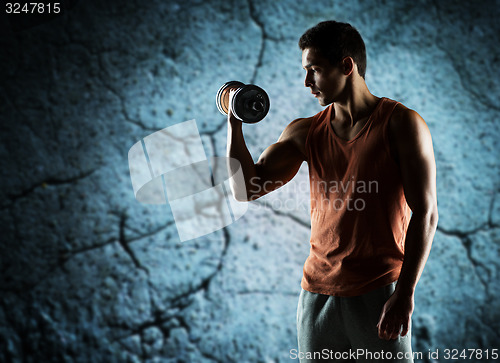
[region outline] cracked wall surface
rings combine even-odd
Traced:
[[[169,205],[142,205],[134,199],[126,155],[133,144],[156,131],[187,120],[196,119],[207,156],[225,156],[227,123],[215,106],[215,93],[224,82],[231,80],[254,83],[267,90],[272,108],[262,123],[244,126],[246,140],[254,159],[275,140],[290,121],[322,110],[304,87],[298,39],[306,29],[324,19],[348,20],[363,34],[368,50],[367,84],[374,94],[397,99],[422,114],[432,132],[436,158],[440,220],[430,258],[417,288],[412,337],[415,351],[455,348],[500,348],[500,184],[499,141],[500,9],[498,2],[414,1],[234,1],[111,1],[85,0],[47,22],[15,32],[2,12],[0,66],[0,362],[288,362],[296,343],[295,316],[303,264],[309,251],[309,209],[306,163],[291,183],[254,203],[240,220],[221,230],[187,242],[180,242]]]

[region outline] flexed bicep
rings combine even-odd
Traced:
[[[254,200],[284,185],[292,179],[297,173],[302,163],[305,159],[304,150],[305,141],[310,124],[310,119],[297,119],[289,124],[282,133],[276,143],[273,144],[266,148],[255,164],[245,146],[245,152],[236,152],[244,146],[244,140],[241,133],[241,130],[237,130],[237,142],[228,143],[229,156],[234,158],[240,161],[244,176],[244,183],[232,184],[233,195],[239,200]]]
[[[251,180],[251,184],[255,187],[252,193],[252,199],[255,199],[268,193],[288,183],[297,173],[304,159],[303,155],[293,143],[291,140],[280,141],[270,146],[264,151],[255,165],[256,169],[256,175],[254,180]]]

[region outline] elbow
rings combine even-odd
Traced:
[[[434,230],[436,229],[438,224],[439,216],[437,205],[438,204],[435,204],[432,209],[430,219],[430,223],[432,227]]]
[[[251,199],[248,198],[250,197],[246,190],[237,186],[232,185],[231,188],[231,193],[234,199],[239,202],[247,202]]]
[[[232,192],[232,195],[235,201],[236,200],[238,202],[246,202],[248,201],[247,198],[244,198],[240,195],[234,194],[236,193]]]
[[[234,194],[233,195],[234,199],[238,202],[248,202],[248,198],[244,198],[240,196],[238,196]]]
[[[256,194],[253,190],[250,190],[245,187],[245,185],[237,184],[232,184],[230,185],[231,189],[231,193],[234,199],[239,202],[247,202],[252,201],[258,199],[261,195]]]
[[[247,202],[254,201],[261,197],[262,196],[249,191],[239,190],[234,190],[233,188],[232,193],[233,197],[236,201],[241,202]]]
[[[248,202],[257,200],[261,196],[249,195],[245,196],[241,196],[233,194],[233,198],[238,202]]]
[[[239,202],[246,202],[253,201],[259,198],[265,194],[264,188],[260,184],[260,177],[254,177],[247,181],[241,177],[237,180],[233,178],[230,182],[230,186],[232,194],[235,200]]]
[[[437,203],[431,203],[423,208],[420,208],[413,210],[412,218],[416,218],[420,220],[432,230],[436,230],[437,228],[439,216],[438,212]]]

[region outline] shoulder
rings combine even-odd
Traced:
[[[299,118],[290,122],[286,128],[292,129],[294,130],[298,130],[298,129],[302,130],[306,128],[309,129],[309,127],[314,117],[307,117],[305,118]]]
[[[287,127],[283,131],[280,137],[280,141],[292,138],[299,138],[305,135],[309,132],[309,128],[313,119],[311,116],[306,118],[299,118],[289,123]]]
[[[403,138],[410,137],[418,133],[426,131],[428,132],[428,128],[423,118],[415,111],[407,107],[400,103],[398,103],[391,116],[389,120],[389,131],[391,135],[399,138]]]
[[[423,118],[415,111],[401,104],[398,104],[395,109],[389,121],[389,134],[391,146],[396,150],[398,154],[405,153],[423,152],[424,150],[432,148],[432,142],[429,129]]]
[[[301,118],[294,120],[288,124],[280,136],[278,142],[289,142],[293,144],[298,148],[301,153],[305,155],[305,144],[306,140],[311,124],[313,120],[313,117],[306,118]]]

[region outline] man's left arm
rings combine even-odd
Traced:
[[[394,293],[384,305],[377,327],[380,338],[388,340],[406,335],[409,329],[414,305],[414,291],[428,257],[436,229],[438,219],[436,189],[436,168],[431,136],[427,125],[418,113],[402,106],[401,110],[397,108],[389,124],[389,133],[393,154],[400,167],[405,197],[412,213],[405,241],[405,255],[400,275]]]

